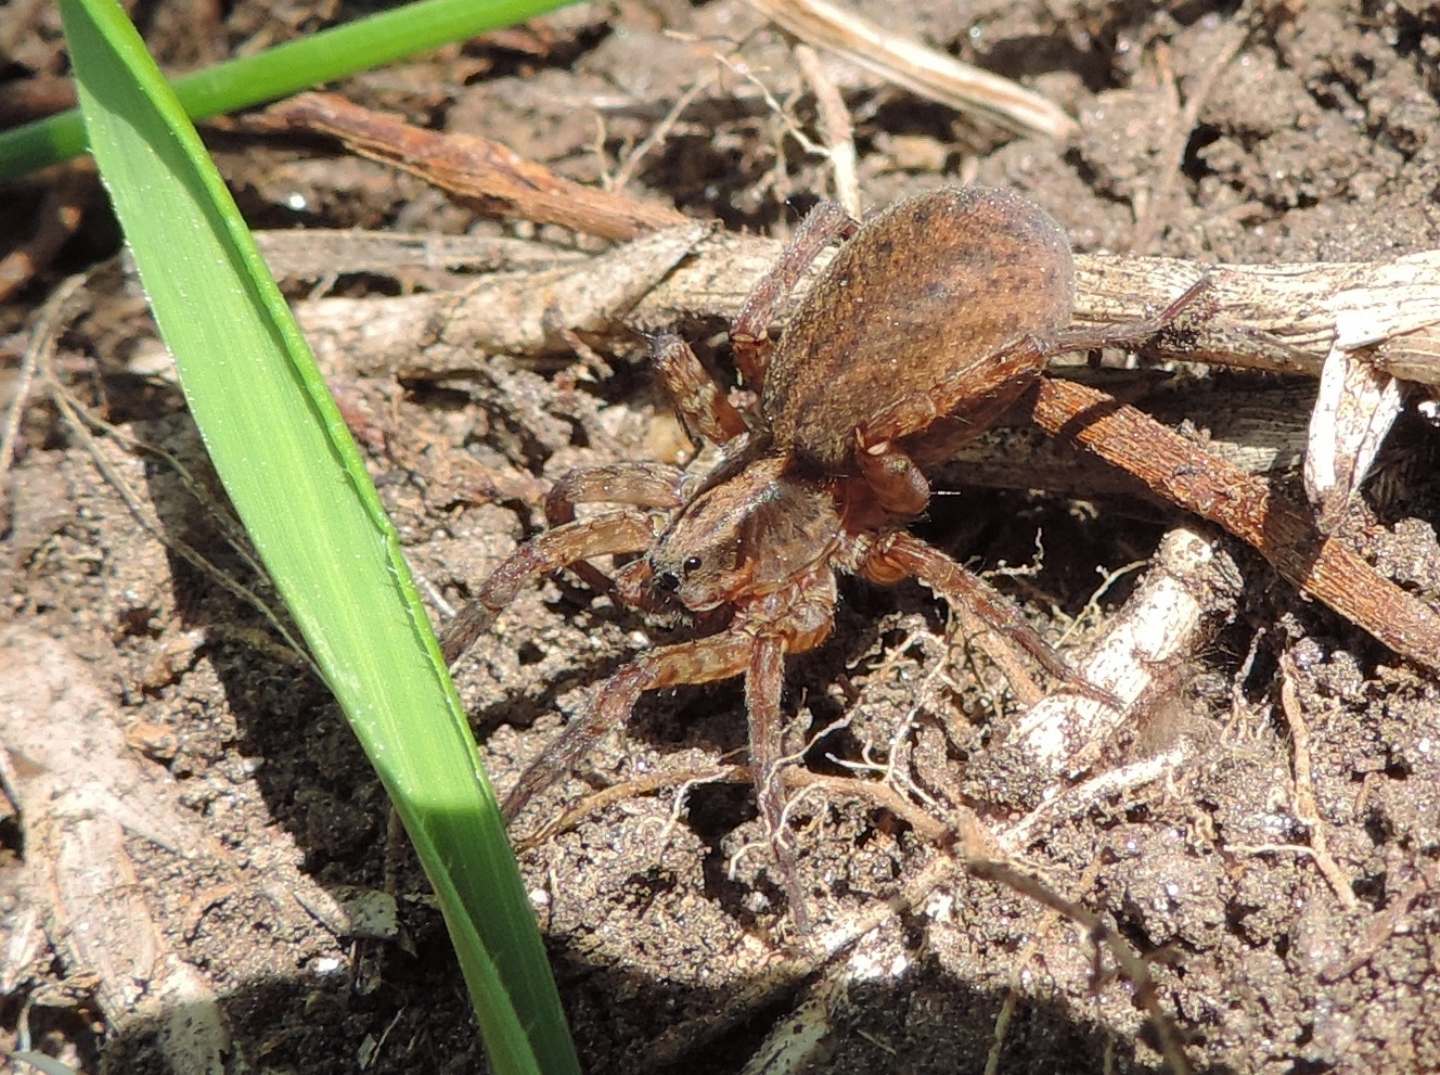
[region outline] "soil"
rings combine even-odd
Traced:
[[[226,540],[216,483],[173,379],[134,363],[152,333],[134,289],[109,270],[84,291],[52,363],[58,379],[117,431],[91,443],[36,391],[5,483],[2,678],[21,695],[87,698],[80,715],[113,724],[178,816],[204,833],[204,855],[131,836],[133,879],[172,949],[218,993],[238,1072],[480,1071],[484,1056],[440,917],[367,762],[326,693],[253,606],[174,551],[181,540],[273,604],[275,596]],[[1440,1071],[1440,684],[1279,580],[1257,556],[1235,545],[1244,596],[1177,678],[1176,722],[1197,746],[1182,769],[1053,825],[1020,862],[1149,958],[1158,998],[1200,1072]],[[808,794],[794,812],[802,880],[823,930],[877,911],[874,930],[831,960],[798,961],[779,882],[760,839],[747,786],[702,784],[672,820],[674,788],[599,810],[522,855],[585,1071],[1083,1072],[1164,1070],[1142,994],[1080,930],[1031,897],[954,870],[914,906],[885,907],[942,852],[874,803]],[[867,207],[943,183],[973,180],[1023,191],[1066,225],[1075,247],[1243,262],[1374,259],[1440,247],[1440,17],[1417,1],[1230,5],[1053,0],[901,5],[864,1],[855,10],[1049,96],[1081,122],[1072,146],[1013,136],[866,76],[844,81]],[[813,136],[815,106],[796,78],[787,42],[740,0],[583,7],[341,84],[345,96],[436,128],[482,134],[583,183],[610,176],[697,79],[717,79],[635,168],[626,189],[704,219],[783,237],[829,184],[823,160],[803,151],[739,69],[695,61],[702,45],[744,64]],[[634,347],[594,364],[543,369],[489,355],[462,381],[338,376],[333,383],[419,576],[454,604],[542,521],[543,488],[569,467],[619,458],[675,458],[685,448]],[[798,742],[848,716],[810,755],[812,768],[878,758],[908,725],[916,770],[957,791],[985,818],[1010,818],[1025,805],[976,793],[1024,784],[1024,758],[990,757],[1021,711],[988,665],[982,691],[940,605],[918,587],[878,589],[847,580],[832,641],[789,664],[787,702]],[[936,506],[921,533],[981,569],[1042,559],[1032,575],[997,578],[1042,631],[1077,655],[1133,590],[1128,573],[1090,606],[1098,576],[1151,556],[1174,517],[1121,500],[970,491]],[[638,620],[564,576],[522,595],[457,671],[491,775],[502,789],[629,652],[685,630]],[[217,123],[206,138],[254,226],[535,234],[534,227],[485,221],[412,178],[320,143],[251,135]],[[87,1071],[165,1071],[153,1022],[106,1026],[90,972],[45,945],[32,847],[13,808],[0,817],[0,888],[6,937],[0,1047],[30,1044]],[[665,770],[705,769],[746,743],[739,685],[647,696],[632,721],[520,820],[529,829],[598,787]],[[351,12],[262,3],[200,4],[141,3],[135,15],[159,59],[176,71],[308,32]],[[1357,509],[1379,537],[1367,554],[1402,583],[1440,605],[1439,475],[1421,471],[1399,498],[1373,495]],[[59,281],[114,255],[117,236],[93,188],[82,228],[0,312],[6,398],[39,309]],[[6,89],[64,73],[54,5],[15,3],[0,13]],[[47,179],[0,198],[0,235],[29,235]],[[356,297],[434,285],[420,272],[401,279],[354,273],[320,285]],[[1245,40],[1186,124],[1183,110],[1239,24]],[[794,1067],[763,1055],[812,1031],[820,1043]],[[1156,749],[1138,734],[1105,748],[1102,769]],[[398,922],[365,928],[356,909],[394,897]]]

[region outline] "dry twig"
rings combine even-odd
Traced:
[[[826,72],[816,52],[809,45],[801,44],[793,49],[798,66],[815,95],[821,133],[830,159],[834,180],[836,201],[857,220],[862,215],[860,194],[856,169],[857,159],[849,113],[835,85]]]
[[[122,500],[138,525],[170,551],[261,614],[284,643],[295,664],[307,668],[319,679],[324,679],[305,646],[294,637],[284,621],[268,602],[242,581],[220,568],[192,544],[173,535],[155,516],[153,507],[133,487],[109,455],[105,443],[93,436],[88,427],[93,424],[108,436],[132,449],[141,447],[132,437],[88,413],[58,381],[48,378],[51,397],[70,430],[89,455],[97,470]],[[232,547],[253,569],[255,578],[265,579],[266,575],[252,556],[238,525],[227,521],[224,510],[216,506],[211,514],[228,534]],[[193,493],[198,488],[183,471],[177,471]]]
[[[1425,893],[1440,887],[1440,872],[1432,861],[1404,887],[1385,909],[1373,916],[1348,956],[1329,965],[1320,972],[1320,979],[1328,985],[1348,976],[1371,960],[1400,928],[1405,919],[1411,912],[1413,904]]]
[[[1368,358],[1369,333],[1362,331],[1356,340],[1353,330],[1341,325],[1320,373],[1320,389],[1312,412],[1304,469],[1306,493],[1317,512],[1317,525],[1322,532],[1331,533],[1338,528],[1376,458],[1386,436],[1403,409],[1405,389],[1393,374],[1377,367]],[[1382,327],[1379,339],[1387,334]]]
[[[354,153],[401,168],[459,197],[486,214],[558,224],[609,239],[628,239],[661,228],[687,223],[687,218],[669,207],[648,204],[562,179],[543,166],[523,158],[501,144],[472,135],[436,133],[404,122],[395,116],[363,108],[333,94],[306,93],[272,106],[258,123],[326,134],[341,139]]]
[[[1150,192],[1143,211],[1138,216],[1130,247],[1134,253],[1143,253],[1148,250],[1160,232],[1182,167],[1184,152],[1199,119],[1200,112],[1218,80],[1248,38],[1248,30],[1238,13],[1223,30],[1223,35],[1213,57],[1207,57],[1183,106],[1178,112],[1165,140],[1163,156],[1156,169],[1157,180]]]
[[[562,264],[588,260],[582,253],[521,240],[482,235],[455,235],[374,231],[358,229],[299,229],[295,230],[261,230],[253,233],[270,269],[279,277],[302,280],[349,273],[401,276],[420,271],[462,269],[474,272],[493,272],[552,269]],[[469,278],[456,277],[457,285]]]
[[[1340,321],[1371,311],[1388,312],[1397,306],[1422,319],[1433,307],[1435,323],[1401,325],[1374,345],[1371,360],[1397,376],[1420,383],[1440,384],[1440,250],[1378,262],[1200,266],[1176,259],[1084,254],[1076,256],[1076,319],[1082,323],[1116,323],[1148,317],[1207,274],[1206,315],[1152,341],[1146,353],[1156,358],[1201,362],[1276,373],[1318,375]],[[517,334],[510,326],[518,319],[538,322],[545,307],[533,271],[493,278],[484,299],[455,310],[453,295],[420,294],[383,298],[317,300],[299,304],[298,310],[322,353],[357,322],[380,316],[388,325],[386,334],[375,333],[367,368],[405,369],[423,375],[435,318],[448,321],[448,335],[464,342],[471,366],[486,352],[539,355],[555,350],[553,337]],[[777,258],[781,244],[771,239],[717,232],[694,244],[683,262],[642,294],[621,320],[608,322],[606,331],[620,335],[700,317],[732,320],[752,286]],[[621,247],[606,254],[605,272],[616,279],[654,274],[650,249]],[[541,279],[545,287],[570,279],[575,287],[598,272],[592,259],[561,266]],[[551,248],[535,242],[536,256]]]
[[[753,781],[749,765],[737,765],[659,772],[613,785],[587,796],[533,833],[513,841],[518,851],[527,851],[549,842],[554,836],[571,830],[588,817],[613,805],[670,788],[707,783],[745,783]],[[823,789],[838,797],[855,797],[889,811],[913,827],[924,838],[937,842],[944,840],[948,831],[946,825],[912,803],[883,781],[826,775],[789,765],[780,771],[787,788],[804,791],[814,788]]]
[[[924,98],[942,103],[959,111],[984,116],[1008,130],[1024,134],[1037,133],[1059,140],[1071,139],[1078,130],[1076,123],[1053,103],[1011,81],[979,69],[904,36],[892,32],[825,0],[750,0],[754,7],[795,37],[810,44],[836,52],[857,65]]]
[[[1100,745],[1132,718],[1131,705],[1149,690],[1163,670],[1189,660],[1208,637],[1205,628],[1224,618],[1240,591],[1241,580],[1219,547],[1191,529],[1176,529],[1164,537],[1151,572],[1127,606],[1109,620],[1105,636],[1092,647],[1078,670],[1086,681],[1110,692],[1127,705],[1121,710],[1063,687],[1036,704],[1026,713],[1002,749],[1020,760],[1021,769],[1043,782],[1084,769],[1095,760]]]
[[[70,974],[94,974],[96,1001],[114,1035],[148,1024],[158,1027],[162,1053],[173,1070],[220,1075],[232,1043],[214,984],[172,946],[173,929],[155,916],[144,895],[126,839],[136,835],[178,855],[202,855],[224,863],[226,854],[179,802],[173,785],[158,767],[144,765],[125,741],[119,716],[83,661],[37,631],[13,625],[0,634],[0,657],[15,674],[0,677],[0,772],[17,809],[25,840],[25,889],[28,900],[44,911],[44,929],[57,956]]]
[[[1378,573],[1349,544],[1320,534],[1308,508],[1286,500],[1265,483],[1208,454],[1204,449],[1104,393],[1072,382],[1044,378],[1030,395],[1034,423],[1056,436],[1070,439],[1142,481],[1165,500],[1225,528],[1261,553],[1282,576],[1342,615],[1403,656],[1432,671],[1440,667],[1440,615],[1425,602]]]
[[[712,75],[695,82],[680,95],[663,118],[629,154],[606,185],[607,190],[618,193],[623,190],[642,160],[658,146],[663,145],[671,130],[698,95],[709,88],[717,79]]]
[[[1170,1069],[1178,1075],[1186,1075],[1192,1070],[1175,1027],[1160,1005],[1158,988],[1149,973],[1146,961],[1132,950],[1127,942],[1097,915],[1078,903],[1060,896],[1037,879],[1004,862],[971,859],[965,866],[973,876],[997,882],[1051,909],[1085,928],[1094,943],[1109,950],[1120,972],[1135,988],[1137,1001],[1144,1007],[1157,1033],[1162,1052]]]
[[[59,337],[68,325],[67,307],[87,282],[85,274],[76,274],[66,279],[54,290],[40,310],[31,326],[29,343],[22,359],[13,395],[0,435],[0,478],[7,473],[13,460],[21,423],[36,373],[47,368],[54,353]]]

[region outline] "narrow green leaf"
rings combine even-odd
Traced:
[[[573,1073],[578,1067],[533,917],[472,738],[390,523],[293,319],[183,109],[115,0],[62,0],[61,8],[91,144],[167,345],[176,358],[187,400],[227,491],[330,686],[390,794],[440,899],[495,1071]]]
[[[311,87],[538,16],[575,0],[422,0],[320,32],[250,56],[228,61],[177,79],[174,84],[181,103],[193,119],[202,119],[272,100]],[[0,133],[0,181],[55,163],[86,151],[85,129],[79,111],[74,109]]]

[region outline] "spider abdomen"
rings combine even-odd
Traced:
[[[902,201],[868,221],[834,258],[785,328],[766,371],[761,405],[778,449],[831,472],[846,469],[856,429],[873,416],[911,397],[923,396],[983,365],[1005,347],[1027,336],[1043,337],[1068,327],[1073,303],[1073,268],[1068,238],[1046,211],[1009,191],[970,187],[942,189]],[[1016,376],[1005,383],[1017,395],[1029,381]]]

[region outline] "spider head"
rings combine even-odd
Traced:
[[[663,598],[676,601],[692,611],[702,611],[714,608],[748,590],[750,571],[742,552],[743,506],[735,502],[728,487],[731,483],[724,483],[704,493],[685,507],[651,549],[648,556],[652,589]]]
[[[839,518],[826,488],[783,473],[783,459],[769,458],[754,462],[738,474],[704,491],[681,510],[647,555],[652,589],[698,613],[735,600],[764,594],[783,587],[829,552],[839,532]]]

